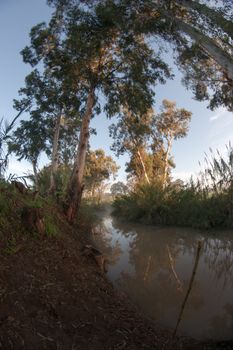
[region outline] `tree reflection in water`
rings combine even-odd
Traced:
[[[204,240],[197,272],[189,298],[182,319],[178,333],[204,339],[233,339],[233,320],[232,316],[233,304],[232,284],[233,280],[233,232],[220,232],[213,235],[186,228],[165,228],[121,223],[107,215],[102,221],[101,228],[101,234],[96,237],[96,244],[108,255],[109,263],[108,276],[116,286],[128,294],[131,299],[148,315],[164,326],[173,329],[175,325],[188,285],[192,271],[196,252],[197,242],[200,239]]]
[[[233,239],[230,240],[228,236],[224,239],[215,239],[211,238],[206,240],[204,248],[205,250],[205,261],[209,268],[211,272],[215,277],[217,284],[220,278],[223,280],[222,288],[225,288],[230,282],[233,287]]]

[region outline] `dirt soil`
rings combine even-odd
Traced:
[[[17,238],[9,247],[9,240],[1,240],[0,249],[0,349],[9,350],[40,350],[44,349],[71,350],[133,349],[137,350],[144,349],[150,350],[155,349],[232,349],[231,344],[203,344],[188,338],[177,338],[173,341],[169,330],[162,330],[150,320],[144,318],[136,308],[125,297],[117,292],[101,271],[94,258],[83,254],[83,249],[86,244],[91,244],[84,228],[78,230],[73,228],[62,220],[59,224],[62,233],[54,237],[33,237],[25,234]]]

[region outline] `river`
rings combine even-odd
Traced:
[[[108,259],[108,270],[107,275],[117,289],[127,294],[132,301],[138,306],[145,315],[153,319],[159,325],[172,330],[175,328],[179,313],[189,285],[197,252],[198,241],[202,241],[202,247],[194,281],[178,329],[178,334],[191,336],[197,339],[228,340],[233,339],[233,232],[228,231],[207,233],[188,228],[166,227],[157,227],[123,223],[118,221],[106,212],[102,217],[94,236],[95,243]]]

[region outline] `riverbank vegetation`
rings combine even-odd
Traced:
[[[222,156],[218,151],[216,154],[211,150],[210,156],[205,158],[205,167],[202,171],[197,179],[192,179],[186,184],[179,181],[170,182],[164,189],[162,181],[153,181],[152,183],[138,182],[133,184],[128,194],[118,195],[114,202],[115,214],[133,221],[138,221],[150,224],[157,224],[190,226],[203,228],[224,227],[233,227],[233,149],[230,143],[226,150],[226,156]]]

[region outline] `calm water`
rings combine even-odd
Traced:
[[[178,334],[187,335],[201,339],[207,339],[226,340],[233,339],[233,232],[229,232],[210,234],[195,230],[179,228],[164,228],[120,223],[106,214],[96,231],[101,233],[95,235],[96,245],[107,255],[109,262],[107,275],[116,287],[128,294],[131,299],[136,303],[145,314],[164,327],[174,329],[179,312],[187,290],[191,276],[196,255],[198,240],[202,240],[202,249],[197,271],[191,292],[189,296],[179,328]]]

